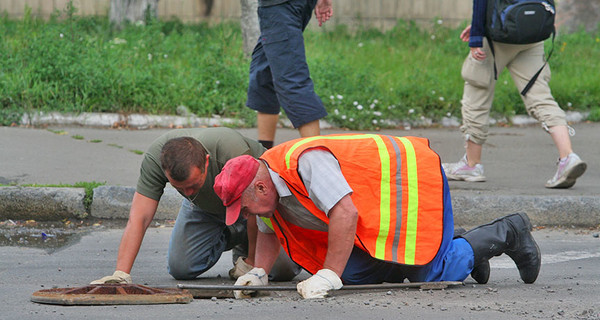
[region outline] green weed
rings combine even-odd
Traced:
[[[49,131],[55,134],[60,135],[64,135],[69,134],[66,131],[62,130],[58,130],[46,129]]]

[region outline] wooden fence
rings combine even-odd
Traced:
[[[326,24],[328,28],[337,24],[343,24],[351,26],[364,25],[386,30],[394,26],[399,19],[416,21],[421,24],[442,23],[453,26],[465,21],[470,20],[472,0],[333,0],[334,15],[331,21]],[[238,20],[241,14],[240,0],[214,0],[209,17],[205,15],[207,8],[204,0],[159,0],[158,5],[158,15],[163,19],[174,17],[186,22],[197,22],[201,21],[218,22],[226,20]],[[0,13],[4,13],[13,18],[19,18],[23,16],[26,6],[30,8],[33,15],[46,18],[56,10],[64,10],[69,0],[0,0]],[[108,15],[110,0],[72,0],[80,15]],[[314,18],[310,27],[315,27]]]

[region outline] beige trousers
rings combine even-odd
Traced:
[[[489,117],[494,95],[496,81],[494,77],[493,64],[495,60],[498,76],[507,67],[519,92],[524,88],[532,77],[542,66],[544,62],[544,42],[524,45],[518,45],[493,42],[495,54],[495,59],[490,50],[487,40],[484,39],[484,45],[483,49],[488,57],[483,61],[478,61],[469,54],[463,65],[462,75],[465,82],[462,103],[462,112],[463,124],[460,129],[466,139],[481,145],[487,140],[489,125]],[[559,125],[567,125],[565,113],[557,104],[553,97],[548,83],[551,77],[550,66],[546,65],[533,86],[525,96],[521,96],[529,115],[548,127],[553,127]]]

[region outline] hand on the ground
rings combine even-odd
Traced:
[[[100,279],[92,281],[90,284],[105,284],[109,283],[122,284],[132,284],[132,280],[131,275],[122,271],[117,270],[110,276],[106,276]]]
[[[236,280],[237,279],[248,272],[252,269],[253,269],[253,266],[247,263],[243,257],[238,257],[237,261],[234,263],[234,267],[233,268],[229,270],[229,275],[232,280]]]
[[[332,5],[331,0],[318,0],[318,1],[315,7],[315,15],[319,23],[319,26],[322,26],[322,24],[330,19],[333,14]]]
[[[268,277],[264,269],[260,268],[254,268],[237,279],[235,285],[246,286],[259,286],[268,285]],[[249,298],[257,292],[253,290],[234,290],[234,295],[236,299]]]
[[[310,298],[323,298],[327,296],[329,290],[339,290],[342,286],[342,282],[338,275],[331,270],[327,269],[321,269],[315,274],[311,277],[297,284],[297,290],[303,298],[309,299]]]

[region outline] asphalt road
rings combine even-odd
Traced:
[[[189,304],[157,305],[91,306],[65,306],[40,304],[29,301],[31,296],[36,290],[84,286],[93,280],[113,272],[122,229],[99,228],[75,239],[63,248],[0,247],[0,318],[8,320],[41,319],[257,319],[456,319],[600,319],[600,306],[597,301],[600,294],[600,279],[597,267],[600,263],[600,241],[595,232],[577,229],[542,229],[533,231],[543,254],[541,273],[537,281],[529,286],[519,279],[517,268],[506,255],[491,260],[491,276],[488,285],[478,285],[469,277],[463,285],[441,290],[425,290],[413,289],[335,292],[329,299],[304,300],[295,292],[273,292],[270,296],[246,300],[224,299],[197,299]],[[176,286],[177,282],[166,273],[166,254],[171,227],[150,228],[132,271],[133,282],[153,286]],[[227,252],[216,265],[200,279],[184,282],[188,284],[234,284],[226,276],[231,264],[231,256]],[[293,282],[276,284],[294,284],[308,276],[302,272]]]

